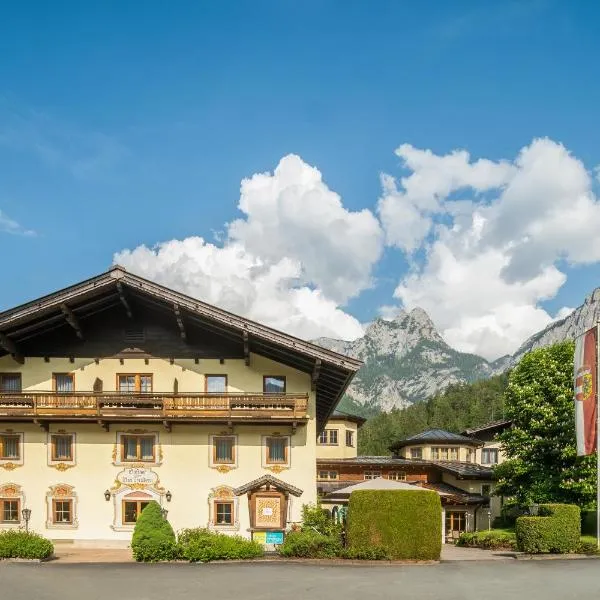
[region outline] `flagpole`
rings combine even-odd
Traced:
[[[596,544],[600,550],[600,393],[598,393],[598,387],[600,384],[600,323],[596,323],[596,410]]]

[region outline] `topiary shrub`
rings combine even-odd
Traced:
[[[33,559],[46,559],[52,556],[54,552],[54,547],[51,541],[38,534],[15,530],[9,530],[0,533],[0,559],[12,558]]]
[[[442,540],[441,518],[442,513],[439,495],[435,492],[423,490],[363,490],[353,492],[350,496],[347,521],[347,542],[349,547],[357,551],[377,547],[385,549],[387,556],[392,559],[437,560],[440,556]]]
[[[576,551],[580,541],[580,508],[574,505],[558,504],[539,504],[538,516],[527,516],[519,517],[516,522],[516,534],[517,546],[520,551],[533,554],[542,553],[567,553]]]
[[[209,531],[205,529],[200,528],[196,529],[185,529],[179,532],[178,548],[179,556],[191,562],[208,562],[216,560],[250,559],[262,556],[264,552],[262,545],[257,542],[245,539],[239,536],[233,536]]]
[[[312,558],[333,558],[339,556],[342,551],[342,545],[339,536],[331,535],[326,535],[310,529],[304,529],[301,531],[293,531],[287,534],[282,545],[279,546],[279,553],[283,556],[289,557]]]
[[[178,551],[175,534],[170,524],[162,515],[160,505],[155,501],[151,501],[143,510],[136,521],[131,544],[133,555],[137,562],[154,562],[172,560],[178,557]]]

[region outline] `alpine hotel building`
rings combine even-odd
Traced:
[[[300,521],[302,504],[316,501],[316,439],[361,363],[203,303],[132,274],[117,265],[104,274],[0,314],[0,529],[27,527],[55,540],[68,540],[79,545],[128,545],[138,513],[153,499],[162,506],[174,528],[200,527],[252,537],[266,544],[277,543],[291,523]]]

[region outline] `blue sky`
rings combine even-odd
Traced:
[[[468,150],[472,160],[514,161],[520,150],[542,136],[562,145],[591,173],[600,160],[595,131],[600,103],[599,42],[597,32],[600,10],[596,2],[521,1],[517,2],[273,1],[244,2],[165,2],[47,3],[23,2],[0,8],[0,210],[5,223],[0,234],[5,286],[0,290],[0,308],[8,307],[105,270],[122,249],[199,236],[210,242],[224,238],[227,224],[240,217],[240,181],[254,174],[274,170],[282,158],[292,152],[319,170],[327,187],[341,196],[345,211],[370,210],[376,219],[382,172],[397,178],[407,173],[395,151],[402,143],[443,156],[458,148]],[[424,247],[411,256],[402,245],[384,243],[379,258],[371,260],[371,283],[346,294],[329,293],[342,311],[365,323],[379,314],[382,306],[407,305],[422,292],[392,296],[410,267],[420,269],[432,242],[431,231]],[[563,307],[576,307],[600,280],[598,260],[581,261],[571,247],[553,250],[551,263],[567,276],[566,282],[515,302],[544,309],[551,318]],[[469,319],[486,317],[467,313],[454,324],[447,315],[431,316],[455,345],[476,350],[485,342],[461,339],[456,333]],[[301,284],[319,289],[311,274]],[[161,279],[161,272],[147,268],[141,271]],[[178,286],[187,287],[184,272]]]

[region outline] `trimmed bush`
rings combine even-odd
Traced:
[[[386,548],[379,546],[374,546],[370,548],[343,548],[340,554],[340,557],[345,559],[364,560],[389,560],[389,557]]]
[[[45,559],[51,557],[54,552],[54,547],[51,541],[38,534],[15,530],[9,530],[0,533],[0,559],[12,558],[33,559]]]
[[[135,525],[131,545],[134,558],[139,562],[154,562],[172,560],[178,557],[178,551],[174,532],[170,524],[162,515],[160,507],[156,501],[151,501],[143,510],[139,516]]]
[[[516,532],[517,546],[520,551],[534,554],[539,553],[567,553],[576,551],[580,541],[580,508],[574,505],[558,504],[539,504],[538,516],[527,516],[519,517],[516,522]]]
[[[342,551],[341,539],[337,536],[322,534],[310,529],[304,529],[301,531],[291,532],[286,535],[284,542],[279,548],[279,553],[283,556],[290,557],[313,558],[333,558],[339,556]]]
[[[191,562],[208,562],[216,560],[253,559],[262,556],[264,552],[262,545],[256,542],[241,537],[212,532],[201,528],[196,529],[185,529],[179,532],[178,553],[180,557]]]
[[[442,515],[440,497],[436,492],[421,490],[359,490],[351,493],[349,501],[347,523],[347,545],[357,551],[376,547],[383,548],[390,559],[438,560],[440,556],[442,539],[441,519]]]
[[[584,536],[580,540],[576,552],[580,554],[588,554],[592,555],[596,554],[600,554],[600,550],[598,548],[596,537]]]
[[[504,549],[516,550],[517,546],[515,533],[508,531],[498,531],[493,530],[489,531],[463,532],[456,542],[456,546],[467,547],[474,547],[491,550]]]

